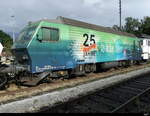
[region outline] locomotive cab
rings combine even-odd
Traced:
[[[29,66],[31,61],[30,56],[28,52],[28,47],[30,43],[31,40],[32,42],[32,39],[35,33],[38,26],[39,25],[35,25],[29,24],[31,25],[26,26],[20,33],[17,39],[14,43],[12,47],[12,52],[15,57],[17,63],[21,65],[24,65],[25,67]],[[28,71],[30,70],[29,68]]]
[[[64,47],[63,45],[62,47],[62,41],[59,41],[60,37],[60,32],[59,28],[54,27],[51,25],[49,25],[46,24],[46,26],[44,21],[40,21],[37,23],[32,23],[24,28],[20,33],[19,37],[18,38],[15,42],[12,48],[12,51],[18,63],[19,64],[24,66],[27,67],[27,71],[30,73],[39,73],[48,70],[50,71],[55,69],[55,70],[64,68],[65,63],[61,53],[62,51],[66,51]],[[60,62],[56,62],[59,61],[60,57],[61,57],[62,61],[61,59]]]

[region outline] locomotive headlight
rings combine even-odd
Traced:
[[[27,55],[23,55],[22,59],[24,60],[28,60],[28,56]]]

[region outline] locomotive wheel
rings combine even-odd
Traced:
[[[96,70],[96,64],[91,64],[90,69],[91,72],[95,72]]]
[[[126,62],[124,61],[122,61],[122,67],[126,67]]]
[[[85,67],[85,71],[86,73],[90,73],[91,71],[91,66],[88,64],[86,64]]]
[[[132,59],[130,62],[130,65],[134,65],[134,61]]]

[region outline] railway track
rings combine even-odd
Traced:
[[[63,113],[133,113],[138,113],[149,112],[150,110],[150,74],[146,74],[148,75],[141,76],[137,78],[133,79],[127,81],[99,91],[83,97],[79,99],[72,101],[69,102],[50,109],[41,112],[47,112],[54,113],[52,112]]]
[[[63,88],[63,89],[71,87],[76,87],[78,85],[91,82],[91,81],[95,81],[104,78],[109,78],[111,76],[121,74],[126,74],[128,72],[145,68],[150,66],[149,64],[145,64],[141,65],[133,66],[126,68],[119,69],[117,70],[107,70],[109,71],[94,74],[90,74],[85,77],[80,77],[64,80],[57,80],[50,83],[46,83],[39,85],[35,87],[28,87],[20,86],[19,88],[14,84],[10,85],[6,90],[0,90],[0,103],[2,104],[6,104],[15,101],[27,98],[31,98],[29,97],[34,96],[42,94],[49,92],[56,91]]]
[[[1,112],[39,112],[44,111],[45,113],[45,108],[55,107],[54,110],[48,110],[46,111],[54,112],[64,112],[66,111],[62,110],[60,110],[65,108],[63,106],[68,107],[68,105],[64,105],[60,108],[59,109],[59,105],[56,109],[55,105],[56,106],[74,99],[76,99],[84,95],[86,95],[99,89],[105,88],[114,84],[122,81],[122,82],[128,79],[134,77],[132,78],[138,77],[135,75],[139,75],[149,73],[150,69],[149,64],[143,65],[145,64],[141,65],[133,66],[126,68],[124,68],[116,70],[112,69],[107,72],[98,73],[94,74],[94,73],[89,74],[85,77],[80,77],[64,80],[55,80],[51,83],[47,84],[45,83],[35,87],[26,87],[22,86],[18,87],[14,85],[8,86],[10,87],[5,90],[1,90],[0,93],[0,104],[1,102],[0,108]],[[79,100],[79,103],[83,103],[80,101],[84,101],[84,99],[88,101],[87,96],[86,96],[72,102],[70,103],[72,104],[76,103],[77,106]],[[93,112],[93,111],[88,110],[85,112]],[[121,79],[120,73],[121,74],[123,79]],[[100,107],[103,111],[103,107],[97,106]],[[89,103],[87,101],[87,107]],[[66,112],[71,112],[67,110]],[[106,78],[107,79],[102,79],[102,78]],[[69,106],[70,107],[74,108],[72,107],[74,106]],[[77,112],[75,111],[71,110],[73,111],[72,112]],[[94,111],[94,112],[98,112],[99,111]],[[131,70],[131,74],[129,74],[130,72]],[[137,70],[139,71],[134,71]],[[90,87],[89,89],[87,88]]]

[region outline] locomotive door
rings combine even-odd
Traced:
[[[38,38],[36,42],[36,46],[34,46],[35,51],[36,49],[36,54],[34,62],[33,60],[33,65],[37,66],[35,67],[40,67],[40,69],[47,70],[57,70],[61,68],[64,68],[65,63],[64,62],[64,56],[62,55],[64,50],[63,46],[62,45],[62,41],[60,39],[60,30],[56,28],[45,27],[41,27],[41,28],[38,33]]]

